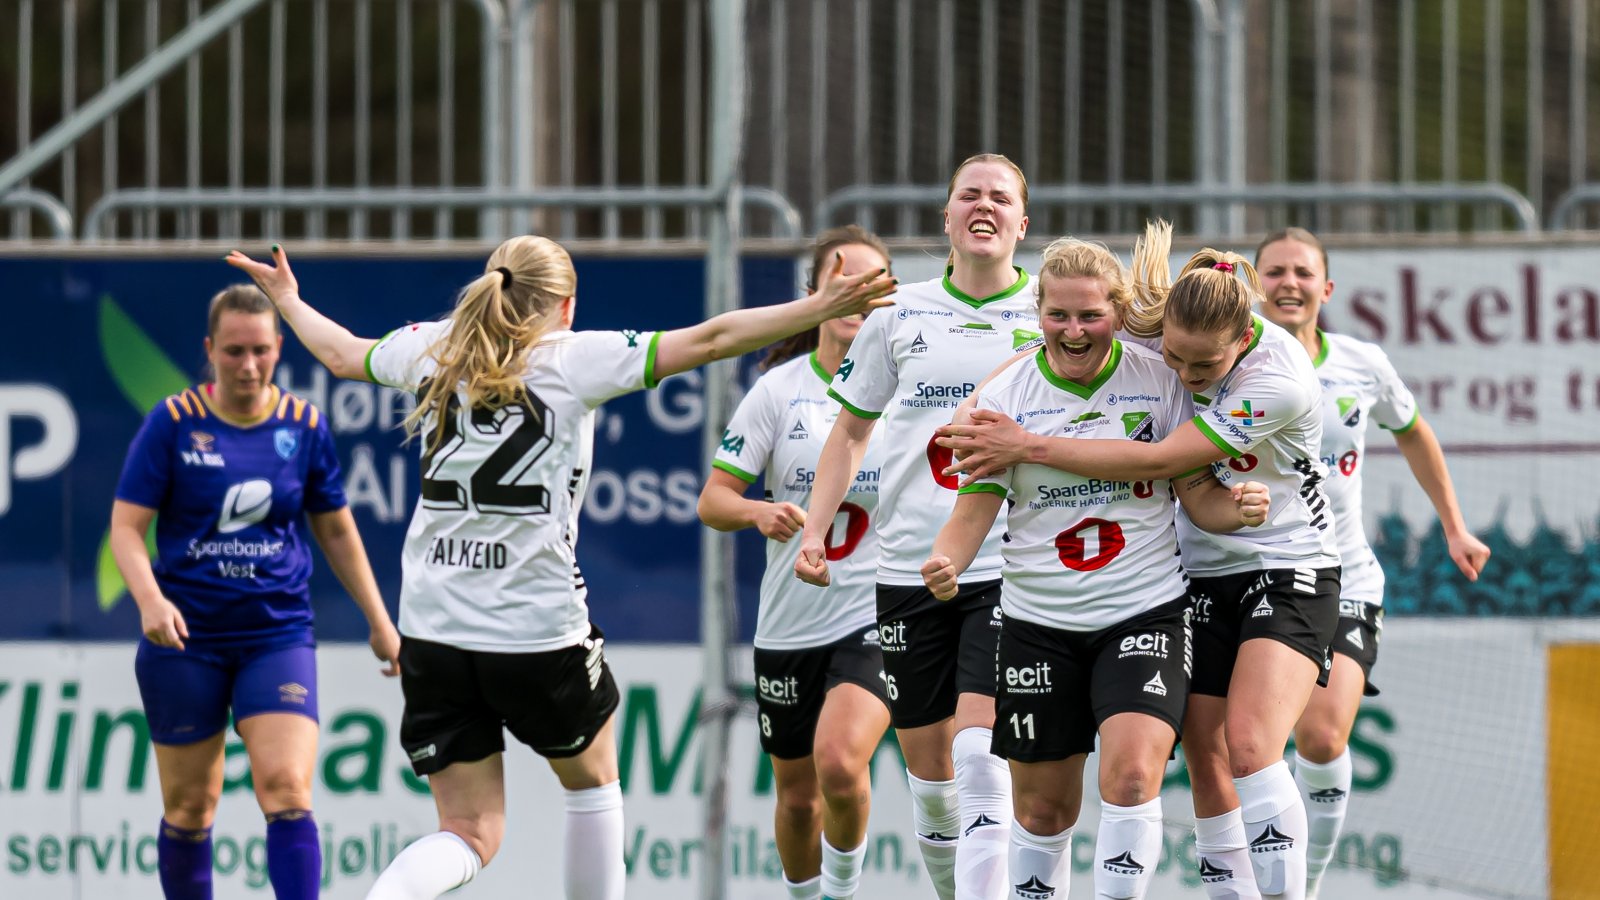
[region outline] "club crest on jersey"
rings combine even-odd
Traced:
[[[1153,442],[1153,420],[1149,412],[1140,411],[1123,413],[1121,419],[1127,437],[1132,440],[1148,443]]]
[[[1358,405],[1358,399],[1354,397],[1339,397],[1336,401],[1339,414],[1345,426],[1353,428],[1360,424],[1361,417],[1361,411]]]
[[[279,428],[274,432],[273,441],[275,450],[280,457],[286,461],[293,458],[298,448],[299,442],[299,435],[297,430],[288,428]]]
[[[1012,342],[1014,351],[1020,350],[1025,346],[1032,342],[1041,340],[1042,336],[1040,332],[1022,328],[1017,328],[1012,330]]]

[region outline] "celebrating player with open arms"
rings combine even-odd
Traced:
[[[143,633],[134,668],[156,755],[164,808],[157,847],[160,884],[169,900],[208,900],[212,895],[212,826],[224,779],[225,728],[230,713],[250,759],[251,781],[266,823],[266,863],[272,890],[280,900],[317,897],[322,875],[321,847],[311,806],[318,733],[318,691],[310,592],[311,556],[302,532],[303,515],[333,570],[367,618],[372,649],[393,676],[401,641],[382,602],[344,493],[328,423],[315,407],[271,383],[282,342],[277,316],[266,296],[247,284],[219,292],[211,301],[205,348],[215,379],[168,398],[150,412],[128,452],[112,511],[110,544],[119,571],[139,609]],[[153,567],[144,540],[154,519],[157,557]]]
[[[979,478],[1027,461],[1101,479],[1142,480],[1176,477],[1206,465],[1229,487],[1246,473],[1270,489],[1272,517],[1265,525],[1228,534],[1207,533],[1186,509],[1177,522],[1184,566],[1191,577],[1195,663],[1182,738],[1193,791],[1202,884],[1211,897],[1304,896],[1307,828],[1304,804],[1283,756],[1287,738],[1316,684],[1326,682],[1328,648],[1338,616],[1339,562],[1329,505],[1321,489],[1321,389],[1309,360],[1290,334],[1251,313],[1261,289],[1254,269],[1240,255],[1207,249],[1193,255],[1167,292],[1170,231],[1163,223],[1146,229],[1149,263],[1135,268],[1143,288],[1124,325],[1134,336],[1161,337],[1162,354],[1193,398],[1193,417],[1162,441],[1149,444],[1107,440],[1062,439],[1032,434],[998,413],[977,409],[970,424],[946,426],[941,442],[967,455],[951,468]]]
[[[1361,475],[1365,468],[1365,438],[1369,421],[1392,433],[1414,476],[1432,501],[1444,531],[1451,557],[1467,580],[1476,580],[1491,551],[1465,527],[1439,441],[1381,348],[1345,335],[1324,333],[1318,326],[1319,313],[1333,292],[1326,252],[1312,232],[1292,227],[1268,236],[1257,249],[1256,262],[1264,288],[1263,317],[1291,332],[1312,360],[1322,387],[1323,429],[1321,454],[1328,471],[1326,491],[1334,512],[1338,548],[1342,561],[1339,622],[1332,645],[1333,665],[1326,690],[1315,691],[1295,727],[1295,774],[1307,811],[1309,830],[1307,898],[1313,898],[1338,841],[1352,785],[1352,767],[1347,744],[1363,694],[1377,694],[1370,677],[1377,655],[1383,615],[1384,575],[1365,535],[1361,504]]]
[[[856,895],[865,855],[865,838],[871,795],[870,762],[889,722],[873,590],[879,542],[870,523],[877,510],[880,471],[886,450],[881,440],[873,441],[828,537],[832,584],[825,590],[792,577],[800,541],[792,540],[805,524],[817,459],[841,405],[827,395],[827,387],[863,321],[859,315],[832,320],[774,346],[762,364],[767,369],[735,410],[700,497],[699,514],[709,526],[728,531],[754,526],[769,540],[754,641],[761,744],[772,760],[776,786],[775,837],[789,895],[796,900],[849,900]],[[887,250],[876,236],[854,225],[824,231],[812,246],[812,279],[839,253],[846,274],[889,267]],[[747,499],[743,494],[765,471],[766,500]]]
[[[404,546],[400,628],[405,708],[400,738],[417,774],[428,775],[441,829],[411,844],[384,869],[368,896],[374,900],[432,899],[471,880],[497,851],[504,833],[503,730],[546,757],[566,792],[566,895],[585,900],[617,900],[625,889],[622,801],[612,728],[619,695],[602,653],[603,635],[589,622],[585,585],[575,558],[576,526],[591,464],[593,410],[605,401],[716,359],[736,356],[834,318],[889,304],[894,281],[880,269],[845,279],[834,262],[813,294],[787,304],[729,312],[692,327],[663,332],[573,332],[575,272],[566,251],[546,238],[522,235],[500,244],[444,320],[405,326],[378,341],[356,337],[302,300],[284,253],[274,247],[274,267],[234,252],[228,261],[254,277],[310,350],[338,377],[374,381],[417,393],[418,404],[406,425],[421,438],[422,488]]]
[[[1121,480],[1083,477],[1027,461],[965,486],[921,571],[930,590],[941,600],[959,596],[957,581],[1007,503],[1002,600],[1006,623],[1001,635],[994,751],[1010,760],[1016,808],[1008,862],[1015,898],[1066,890],[1073,827],[1079,814],[1084,760],[1099,739],[1101,821],[1094,860],[1097,898],[1142,898],[1162,853],[1160,785],[1183,720],[1190,670],[1189,596],[1179,557],[1172,498],[1175,492],[1194,521],[1211,530],[1228,531],[1263,522],[1268,508],[1267,486],[1253,482],[1224,489],[1208,468],[1179,479]],[[1006,416],[1029,433],[1147,444],[1167,438],[1190,418],[1189,393],[1157,353],[1114,337],[1134,296],[1128,276],[1114,255],[1101,245],[1067,238],[1045,248],[1038,277],[1042,348],[1000,370],[979,390],[975,407]]]
[[[1006,891],[1005,851],[1011,806],[1009,771],[990,751],[998,630],[1001,527],[996,523],[966,577],[959,602],[939,603],[922,583],[920,568],[938,528],[954,505],[959,480],[942,474],[950,454],[932,443],[935,431],[984,376],[1037,332],[1033,298],[1025,292],[1029,277],[1012,263],[1016,247],[1026,232],[1027,181],[1006,157],[985,153],[962,162],[950,182],[944,222],[953,249],[945,277],[901,288],[897,310],[868,317],[829,391],[844,407],[822,452],[795,574],[814,585],[829,582],[824,537],[863,458],[868,440],[881,416],[890,453],[884,463],[877,526],[880,543],[876,598],[891,715],[908,768],[916,831],[926,867],[941,898],[997,898]]]

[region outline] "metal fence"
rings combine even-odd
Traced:
[[[1593,225],[1598,189],[1588,186],[1600,115],[1588,86],[1600,49],[1590,0],[748,0],[745,30],[747,107],[742,181],[761,189],[745,207],[744,234],[791,239],[796,230],[854,218],[896,238],[937,238],[944,180],[966,154],[995,149],[1019,161],[1035,186],[1035,232],[1125,233],[1149,214],[1169,215],[1185,231],[1237,237],[1292,221],[1328,232],[1512,232]],[[560,237],[648,243],[706,236],[709,71],[708,0],[9,0],[0,6],[0,166],[0,235],[14,239],[225,240],[262,236],[319,239],[488,239],[531,228]]]

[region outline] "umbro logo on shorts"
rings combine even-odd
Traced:
[[[977,817],[963,832],[963,837],[972,834],[977,828],[999,825],[999,822],[986,815],[980,813]]]
[[[1251,614],[1253,618],[1258,617],[1271,616],[1275,613],[1273,608],[1265,597],[1256,606]]]
[[[1353,627],[1345,636],[1347,641],[1352,645],[1358,649],[1364,649],[1364,641],[1359,627]]]
[[[1143,691],[1159,696],[1163,697],[1167,695],[1167,689],[1158,670],[1143,686]]]
[[[1056,892],[1056,888],[1040,880],[1037,876],[1031,876],[1027,882],[1014,885],[1014,891],[1016,896],[1030,900],[1050,900]]]
[[[1199,869],[1202,881],[1206,883],[1219,883],[1233,877],[1233,870],[1229,868],[1215,864],[1208,858],[1202,856]]]
[[[1144,873],[1145,867],[1134,859],[1129,851],[1125,851],[1116,857],[1104,860],[1102,863],[1106,870],[1115,874],[1136,876]]]
[[[1274,827],[1270,825],[1250,844],[1250,852],[1255,853],[1261,853],[1281,851],[1292,849],[1294,845],[1293,839],[1281,833]]]

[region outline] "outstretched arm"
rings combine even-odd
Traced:
[[[1427,421],[1419,416],[1411,427],[1393,435],[1414,476],[1431,501],[1442,525],[1451,558],[1469,581],[1475,581],[1490,556],[1490,549],[1467,530],[1461,514],[1441,446]]]
[[[340,325],[314,309],[299,296],[297,281],[290,268],[285,251],[275,243],[272,248],[273,265],[255,261],[241,251],[234,250],[224,259],[231,265],[247,273],[257,285],[272,301],[283,318],[301,341],[336,377],[371,382],[366,370],[366,355],[377,340],[357,337]]]
[[[1027,432],[1011,418],[989,409],[973,410],[970,423],[945,426],[938,430],[938,443],[955,451],[959,458],[944,474],[966,473],[963,485],[1025,462],[1047,466],[1084,477],[1123,480],[1167,480],[1224,458],[1226,454],[1190,420],[1158,443],[1117,440],[1051,437]]]
[[[805,331],[833,318],[857,314],[893,304],[887,297],[894,292],[897,282],[882,269],[849,276],[842,275],[843,257],[836,253],[833,264],[822,278],[815,292],[801,299],[778,305],[741,309],[721,314],[694,326],[663,332],[657,344],[654,371],[658,379],[686,371],[715,360],[736,357],[791,335]]]

